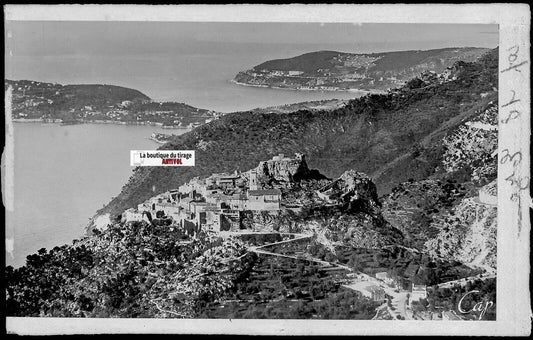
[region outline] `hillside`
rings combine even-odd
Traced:
[[[425,71],[440,73],[458,61],[472,62],[489,50],[484,48],[460,47],[462,48],[446,48],[422,51],[417,50],[362,54],[328,51],[321,51],[308,53],[291,58],[271,60],[258,65],[249,70],[238,73],[234,80],[238,83],[249,85],[308,90],[384,90],[402,85],[406,81]]]
[[[439,169],[426,179],[419,181],[412,180],[401,184],[394,188],[390,194],[382,198],[383,202],[384,217],[393,226],[403,232],[407,245],[428,252],[432,257],[458,261],[462,263],[494,269],[496,265],[496,206],[494,202],[496,198],[497,159],[496,155],[498,143],[497,117],[498,111],[497,102],[493,102],[484,110],[478,112],[466,122],[448,132],[442,141],[444,149]]]
[[[380,195],[387,194],[394,186],[411,178],[418,180],[427,178],[440,166],[444,149],[442,141],[447,132],[455,129],[463,122],[486,108],[488,104],[497,97],[497,79],[498,53],[496,48],[475,62],[457,62],[440,76],[430,73],[421,75],[400,88],[381,95],[369,95],[350,101],[344,107],[329,111],[301,111],[279,114],[252,114],[245,112],[229,114],[175,138],[160,148],[179,150],[196,150],[196,167],[173,167],[137,168],[119,195],[98,213],[116,215],[154,195],[179,186],[194,177],[224,171],[230,172],[252,168],[260,161],[281,153],[290,154],[301,152],[306,154],[309,165],[329,177],[337,177],[349,168],[372,175]]]
[[[322,100],[303,102],[298,103],[281,105],[262,108],[256,108],[249,111],[256,113],[290,113],[301,110],[314,111],[327,111],[337,109],[345,106],[348,100],[334,99],[330,99],[326,100]]]
[[[189,229],[181,227],[176,215],[161,211],[148,223],[142,220],[124,220],[66,246],[56,247],[48,252],[43,249],[27,258],[26,266],[16,269],[6,267],[8,314],[21,316],[150,317],[197,317],[213,312],[206,303],[219,304],[239,298],[245,302],[249,299],[243,296],[251,293],[250,276],[255,280],[260,268],[271,261],[258,255],[251,244],[262,242],[253,231],[270,231],[269,236],[280,241],[281,234],[273,232],[271,226],[262,225],[263,217],[278,218],[277,229],[291,229],[285,236],[306,230],[309,224],[317,223],[318,214],[311,211],[326,204],[314,191],[327,183],[335,183],[335,193],[344,197],[334,205],[347,217],[368,222],[352,227],[353,231],[369,229],[374,232],[372,237],[362,232],[364,239],[353,239],[355,243],[394,243],[382,230],[387,231],[378,206],[375,186],[365,175],[351,171],[344,174],[336,181],[329,181],[315,171],[308,170],[304,157],[293,160],[262,162],[254,170],[262,186],[282,188],[285,196],[294,204],[295,197],[309,197],[300,202],[305,209],[300,215],[290,211],[242,210],[246,216],[233,230],[233,237],[223,239],[221,231],[227,231],[224,224],[220,224],[218,230],[203,225],[189,233]],[[335,299],[340,287],[338,280],[320,269],[320,277],[316,275],[319,269],[315,267],[313,272],[292,277],[293,282],[285,282],[283,290],[278,287],[274,289],[276,296],[270,290],[270,280],[256,281],[254,285],[261,288],[261,295],[271,295],[262,302],[275,304],[284,297],[284,291],[298,285],[301,289],[297,296],[301,305],[309,295],[317,297],[321,304],[329,307],[329,300]],[[296,265],[306,263],[295,258],[285,262],[279,269],[278,275]],[[352,294],[345,295],[355,303],[363,305],[372,304]],[[300,248],[314,236],[307,229],[304,244],[296,240],[294,247]],[[288,246],[284,245],[278,251],[286,255]],[[364,314],[356,318],[369,318],[371,311]],[[341,234],[338,227],[329,234]],[[357,314],[346,311],[341,317]],[[273,242],[268,252],[276,251]],[[31,283],[37,276],[43,278],[37,282]],[[315,290],[304,291],[307,285]],[[242,174],[242,181],[250,175]],[[227,313],[217,312],[227,318]],[[320,278],[328,285],[320,284]],[[179,196],[187,194],[184,189]],[[320,221],[332,225],[330,221]]]
[[[267,61],[252,68],[255,70],[277,70],[286,71],[295,70],[310,73],[322,68],[326,69],[332,66],[331,60],[340,54],[340,52],[332,51],[318,51],[304,54],[296,57],[283,59],[279,59]]]
[[[12,118],[21,121],[70,122],[113,122],[123,124],[150,124],[176,126],[185,126],[202,124],[216,116],[213,112],[193,107],[183,103],[167,102],[154,102],[147,96],[136,90],[119,86],[90,84],[78,85],[65,85],[24,80],[15,81],[11,80],[5,80],[5,91],[10,85],[13,89],[12,102]]]
[[[228,174],[213,174],[207,178],[195,178],[179,190],[152,197],[138,209],[145,209],[142,215],[124,213],[122,220],[111,224],[67,245],[41,250],[27,257],[26,265],[15,269],[10,266],[5,268],[7,314],[13,316],[92,317],[254,318],[360,319],[371,319],[386,298],[373,298],[345,285],[355,275],[374,275],[385,270],[393,276],[398,288],[407,289],[412,283],[433,285],[480,273],[454,261],[438,258],[434,260],[427,255],[404,248],[402,233],[384,221],[374,182],[362,173],[350,169],[335,179],[328,179],[315,170],[310,170],[302,153],[293,158],[276,158],[260,162],[257,167],[237,174],[233,185],[217,183],[216,179]],[[205,205],[221,198],[220,189],[249,202],[239,206],[214,204],[204,212],[205,218],[195,219],[187,207]],[[266,196],[276,192],[281,196],[276,210],[264,203],[259,208],[250,197],[261,190]],[[376,290],[388,288],[391,295],[396,294],[382,282]]]
[[[13,110],[15,115],[18,111],[23,111],[28,114],[27,118],[37,118],[37,114],[45,115],[63,111],[68,112],[73,109],[81,109],[87,106],[94,107],[95,110],[103,110],[109,106],[113,106],[119,104],[124,101],[150,101],[150,98],[137,90],[111,85],[98,85],[94,84],[78,85],[64,85],[53,83],[46,83],[27,80],[21,80],[17,81],[9,80],[5,80],[5,89],[11,85],[13,89]]]

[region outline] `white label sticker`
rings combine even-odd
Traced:
[[[133,166],[195,166],[195,151],[189,150],[130,150],[130,165]]]

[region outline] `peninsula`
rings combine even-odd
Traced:
[[[12,117],[14,121],[25,122],[38,122],[67,124],[86,123],[102,123],[142,125],[153,125],[165,128],[193,128],[219,118],[222,114],[209,110],[196,108],[186,104],[174,102],[156,102],[137,90],[117,86],[93,84],[81,85],[64,85],[53,83],[46,83],[28,80],[5,80],[5,90],[12,87]]]
[[[357,91],[380,92],[403,85],[407,81],[425,71],[440,73],[458,61],[472,62],[489,50],[485,48],[461,47],[459,48],[448,48],[420,51],[419,50],[361,54],[332,51],[323,51],[313,52],[290,58],[267,61],[246,71],[240,72],[236,75],[233,81],[243,85],[298,90],[345,91]]]

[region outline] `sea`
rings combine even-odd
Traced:
[[[101,124],[66,125],[34,123],[14,123],[14,212],[6,211],[6,265],[17,267],[24,265],[27,256],[43,248],[48,250],[56,246],[70,243],[83,235],[85,227],[96,212],[117,195],[132,173],[129,163],[129,151],[137,149],[155,149],[160,145],[148,139],[153,132],[181,134],[187,130],[174,129],[170,130],[152,126]],[[60,56],[35,58],[22,56],[10,61],[19,70],[33,70],[36,76],[22,73],[13,79],[26,79],[63,83],[88,83],[121,85],[139,90],[155,100],[181,102],[197,107],[223,112],[243,111],[255,108],[326,99],[350,99],[362,96],[363,92],[336,92],[302,91],[249,87],[230,82],[236,73],[270,59],[293,56],[317,49],[317,46],[288,45],[268,46],[244,44],[221,47],[211,50],[202,44],[196,51],[173,55],[138,55],[118,56],[114,55],[86,58],[78,56]]]
[[[77,55],[42,56],[38,58],[34,56],[19,56],[6,62],[10,68],[16,69],[17,73],[6,71],[6,77],[10,78],[52,82],[63,84],[108,84],[129,87],[140,91],[155,101],[173,101],[185,103],[194,107],[222,112],[246,111],[250,109],[324,99],[349,99],[362,95],[362,92],[328,91],[302,91],[244,86],[233,83],[232,80],[238,72],[246,70],[268,60],[290,57],[322,49],[320,45],[308,44],[211,43],[199,42],[183,42],[170,52],[155,52],[147,54],[98,54],[89,58]],[[343,45],[326,46],[341,51],[349,48]],[[37,70],[36,64],[40,65]]]

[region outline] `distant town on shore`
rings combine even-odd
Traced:
[[[460,48],[449,48],[421,51],[420,50],[378,53],[360,54],[331,51],[320,51],[305,54],[291,58],[267,61],[248,70],[238,73],[233,80],[238,84],[285,89],[304,90],[339,91],[364,91],[379,93],[401,85],[422,72],[429,71],[440,73],[460,60],[467,62],[473,61],[489,50],[485,48],[474,48],[462,47]]]

